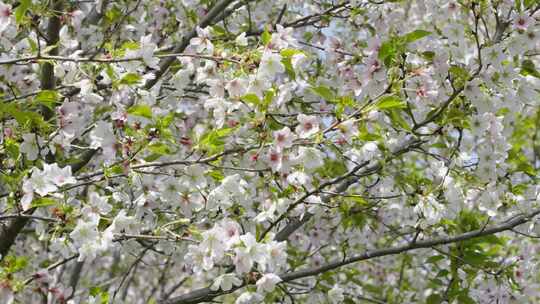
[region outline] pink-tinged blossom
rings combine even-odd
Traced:
[[[15,294],[12,288],[8,282],[6,281],[1,281],[0,284],[0,302],[3,303],[8,304],[12,304],[14,300],[14,296]]]
[[[264,274],[256,283],[257,288],[257,292],[261,293],[272,292],[275,288],[276,285],[282,281],[282,280],[278,275],[271,273],[267,273],[269,274]]]
[[[255,238],[250,232],[246,234],[241,236],[240,235],[241,245],[235,248],[235,254],[234,261],[236,268],[236,272],[240,274],[250,271],[253,266],[255,262],[260,261],[267,254],[264,245],[257,242]]]
[[[0,33],[2,33],[7,27],[10,24],[11,20],[12,11],[11,9],[11,5],[5,3],[0,1]]]
[[[210,28],[208,27],[204,28],[204,29],[197,26],[196,30],[197,34],[197,37],[192,38],[190,41],[190,45],[194,46],[197,53],[202,53],[204,52],[208,54],[212,54],[214,49],[214,47],[210,39]]]
[[[288,148],[292,147],[295,136],[287,126],[282,129],[274,132],[273,137],[274,135],[274,140],[276,148],[276,150],[281,151],[286,148]]]
[[[267,271],[276,272],[287,267],[287,242],[269,241],[265,246],[268,253],[261,262],[260,265],[262,271]],[[278,207],[280,214],[286,211],[287,204],[281,204],[278,201]],[[281,209],[280,206],[286,207]]]
[[[237,222],[230,220],[224,220],[219,223],[219,225],[223,232],[224,242],[225,246],[227,250],[233,247],[233,245],[237,243],[240,239],[241,228],[239,224]]]
[[[525,31],[530,25],[534,23],[534,18],[525,13],[517,15],[516,16],[513,21],[513,25],[515,29]]]
[[[60,187],[68,184],[72,184],[76,183],[76,179],[72,175],[71,165],[66,166],[61,168],[55,163],[50,165],[48,164],[44,164],[43,171],[51,182]]]
[[[236,78],[230,81],[229,81],[225,87],[225,88],[229,94],[232,98],[239,98],[246,94],[248,87],[248,82],[246,79],[242,78]]]
[[[300,114],[296,117],[299,123],[296,128],[295,131],[300,138],[307,138],[316,133],[319,131],[319,122],[317,117],[316,116]]]
[[[288,167],[289,166],[284,166],[284,164],[286,160],[282,151],[278,151],[277,149],[269,149],[266,156],[266,161],[270,166],[273,172],[279,172],[283,171],[283,169]]]
[[[278,24],[276,26],[276,32],[272,34],[270,44],[270,46],[278,50],[283,48],[292,47],[297,47],[298,43],[296,39],[292,36],[295,30],[291,27],[284,28],[282,25]]]

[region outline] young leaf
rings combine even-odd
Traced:
[[[379,100],[376,105],[376,108],[380,110],[392,109],[397,108],[406,108],[406,103],[399,98],[399,97],[392,95],[388,95],[379,99]]]
[[[152,119],[152,112],[151,108],[147,105],[141,104],[137,105],[135,105],[131,107],[127,110],[127,113],[130,114],[137,116],[144,117],[150,119]]]
[[[328,101],[332,101],[335,99],[335,95],[333,91],[329,88],[325,86],[316,86],[318,87],[313,87],[311,88],[314,93],[322,97],[326,100]]]
[[[407,43],[411,43],[415,41],[423,38],[430,35],[431,33],[432,32],[421,30],[416,30],[414,31],[404,35],[403,37]]]
[[[19,0],[19,5],[15,10],[15,19],[17,24],[20,24],[22,21],[26,13],[30,7],[32,3],[32,1],[30,0],[21,0],[20,2]]]
[[[240,99],[245,102],[248,103],[256,105],[260,105],[261,104],[261,100],[260,99],[256,94],[250,93],[241,97]]]

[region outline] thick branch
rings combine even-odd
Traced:
[[[35,210],[35,208],[31,208],[24,213],[24,216],[18,217],[12,220],[6,225],[0,227],[0,262],[5,256],[11,247],[14,243],[16,238],[25,226],[27,222],[34,218],[30,216]],[[80,161],[74,164],[71,164],[72,172],[74,173],[80,170],[91,160],[93,156],[96,152],[96,150],[89,150],[83,154]]]
[[[217,3],[212,8],[208,13],[198,25],[199,27],[204,28],[212,24],[215,18],[230,4],[235,0],[222,0]],[[160,64],[159,70],[155,71],[155,78],[148,80],[145,85],[145,89],[149,89],[153,87],[167,70],[176,58],[174,57],[165,57]],[[197,35],[196,29],[192,29],[188,34],[183,37],[180,43],[179,43],[173,48],[172,53],[182,53],[186,49],[189,44],[190,40]]]
[[[384,256],[398,254],[413,250],[460,242],[484,236],[496,234],[504,231],[511,230],[515,227],[525,223],[533,219],[536,215],[540,214],[540,208],[528,214],[521,215],[497,225],[487,228],[475,230],[451,237],[445,237],[429,240],[419,241],[406,245],[370,251],[352,257],[347,259],[333,262],[327,264],[316,268],[307,269],[289,273],[285,273],[280,276],[285,282],[316,275],[328,271],[357,262]]]
[[[63,0],[55,0],[51,2],[51,11],[54,15],[48,20],[47,35],[48,42],[47,45],[48,47],[54,46],[58,43],[59,39],[59,33],[61,25],[60,17],[58,14],[62,11],[63,7]],[[51,90],[55,88],[54,64],[47,62],[43,64],[41,74],[41,89],[46,90]],[[58,47],[54,47],[50,49],[49,54],[54,56],[58,54]],[[44,117],[48,119],[52,117],[53,113],[48,113],[51,117]]]
[[[313,276],[361,261],[389,255],[394,255],[418,249],[460,242],[484,236],[496,234],[505,231],[510,230],[533,219],[536,215],[540,214],[540,208],[528,214],[521,215],[497,225],[468,232],[452,237],[445,237],[428,240],[414,242],[407,245],[392,247],[365,252],[365,253],[343,260],[334,261],[319,267],[312,268],[281,274],[280,276],[283,282],[287,282],[299,279]],[[248,285],[245,281],[241,286],[236,287],[228,291],[213,291],[208,288],[202,288],[174,298],[160,302],[162,304],[187,304],[200,303],[205,301],[209,301],[218,296],[231,293]]]
[[[276,234],[275,239],[277,241],[283,241],[287,239],[293,233],[303,225],[311,219],[312,215],[307,212],[302,219],[294,218],[283,228]],[[338,184],[334,192],[335,193],[342,193],[346,191],[351,185],[357,182],[358,176],[353,176],[347,175],[346,178],[340,179]],[[393,153],[390,158],[396,157],[418,146],[422,141],[414,140],[407,144],[401,149]],[[366,167],[364,171],[359,174],[361,176],[369,175],[380,170],[381,166],[380,162],[378,162]],[[326,194],[321,197],[321,199],[324,203],[328,203],[332,197],[336,196],[336,194]],[[286,215],[287,213],[283,214]]]

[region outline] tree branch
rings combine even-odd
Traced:
[[[224,11],[226,7],[235,0],[222,0],[217,3],[212,8],[198,25],[199,27],[204,28],[212,24],[214,20],[220,13]],[[168,69],[169,67],[174,61],[177,57],[168,57],[163,59],[158,70],[155,73],[155,77],[147,81],[144,86],[145,89],[149,89],[153,87]],[[194,28],[186,35],[182,39],[177,45],[173,48],[172,53],[182,53],[186,49],[189,44],[191,39],[197,35],[196,29]]]
[[[16,218],[11,221],[6,225],[0,227],[0,262],[5,256],[11,247],[14,243],[16,238],[21,231],[30,220],[35,218],[31,216],[36,209],[37,208],[32,208],[23,213],[22,216]],[[75,163],[70,165],[73,173],[75,173],[80,170],[90,161],[97,150],[87,150],[83,155],[80,162]]]
[[[452,237],[444,237],[433,239],[420,241],[402,246],[398,246],[375,250],[365,252],[347,259],[342,259],[317,267],[281,274],[280,277],[283,282],[293,281],[299,279],[313,276],[361,261],[367,260],[389,255],[395,255],[414,250],[464,241],[484,236],[496,234],[505,231],[511,230],[515,227],[528,222],[540,213],[540,208],[527,214],[523,214],[489,228],[484,228],[468,232]],[[250,284],[243,282],[243,284],[228,291],[213,291],[208,288],[199,289],[177,297],[159,302],[161,304],[187,304],[200,303],[204,301],[209,301],[218,296],[231,293]]]

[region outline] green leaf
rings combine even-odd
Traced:
[[[148,146],[148,150],[149,150],[155,154],[162,155],[169,154],[173,154],[174,152],[169,146],[163,143],[157,142],[158,143],[153,143]]]
[[[376,108],[380,110],[392,109],[397,108],[399,109],[406,108],[406,103],[403,101],[398,97],[394,95],[388,95],[380,98],[378,102],[376,104]]]
[[[290,58],[297,54],[299,54],[304,53],[300,50],[294,49],[292,49],[286,48],[288,49],[283,49],[280,51],[280,55],[283,57]]]
[[[53,199],[47,197],[44,197],[36,199],[31,203],[32,208],[33,207],[42,207],[54,205],[56,204],[56,201]]]
[[[271,39],[271,34],[266,30],[262,33],[261,38],[261,40],[263,44],[263,45],[267,46],[270,43]]]
[[[123,16],[123,12],[115,5],[113,5],[110,10],[108,10],[105,14],[105,16],[108,22],[112,23],[119,19]]]
[[[215,25],[211,27],[212,31],[212,36],[224,36],[228,34],[227,30],[221,26],[217,25]]]
[[[426,304],[438,304],[442,303],[443,299],[439,294],[431,294],[426,300]]]
[[[211,177],[216,181],[219,182],[224,179],[224,177],[223,173],[218,170],[212,170],[206,173],[206,174]]]
[[[152,112],[151,108],[147,105],[143,104],[138,104],[140,105],[135,105],[131,107],[127,110],[127,113],[130,114],[137,116],[144,117],[150,119],[152,119]]]
[[[142,79],[142,78],[139,74],[133,73],[126,73],[128,74],[124,75],[120,81],[120,84],[133,85],[140,83],[140,82]]]
[[[9,156],[13,159],[17,159],[19,156],[19,143],[14,140],[10,138],[6,138],[4,142],[4,146]]]
[[[261,104],[261,100],[260,99],[257,95],[253,93],[249,93],[241,97],[240,99],[245,102],[248,103],[256,105],[260,105]]]
[[[164,155],[162,154],[152,153],[154,154],[151,154],[145,157],[144,160],[147,162],[152,162],[157,160]]]
[[[435,56],[435,52],[431,51],[426,51],[421,53],[422,57],[424,57],[426,60],[431,61],[432,61]]]
[[[335,95],[333,91],[329,88],[325,86],[316,86],[318,87],[313,87],[311,88],[314,93],[324,98],[325,100],[330,101],[334,101],[335,97]]]
[[[458,78],[465,79],[465,80],[469,78],[469,74],[467,70],[457,65],[452,65],[449,69],[449,71],[452,75],[454,78]]]
[[[444,259],[445,257],[441,255],[436,255],[429,257],[426,261],[426,263],[430,263],[435,264],[439,261]]]
[[[36,101],[41,104],[46,106],[51,109],[54,107],[59,98],[57,91],[51,90],[43,90],[36,95],[35,100]]]
[[[122,42],[121,49],[128,50],[136,50],[140,49],[140,46],[138,42],[132,41],[127,41],[123,43]]]
[[[402,37],[405,39],[406,43],[411,43],[415,41],[423,38],[430,35],[431,33],[432,32],[421,30],[416,30],[414,31],[406,34]]]
[[[461,304],[476,304],[476,303],[469,295],[465,293],[461,293],[457,298],[458,298],[458,303]]]
[[[535,4],[540,4],[540,0],[523,0],[523,3],[526,9],[530,8]]]
[[[401,116],[400,112],[403,112],[396,109],[387,109],[386,112],[390,118],[392,122],[392,125],[396,127],[398,126],[408,131],[412,130],[411,129],[406,120]]]
[[[296,78],[296,75],[293,67],[291,58],[289,57],[282,57],[282,59],[281,61],[285,68],[285,70],[288,76],[293,80],[297,79]]]
[[[396,53],[396,45],[393,39],[382,43],[379,49],[378,58],[384,61],[388,58],[394,57]]]
[[[487,258],[487,256],[479,252],[474,251],[470,250],[466,250],[464,256],[463,255],[463,260],[468,264],[475,266],[479,266],[483,265]]]
[[[526,76],[530,75],[531,76],[538,78],[540,78],[540,72],[537,71],[533,62],[533,61],[526,59],[528,60],[524,60],[522,63],[520,74]]]
[[[30,0],[21,0],[20,2],[19,0],[19,5],[15,10],[14,15],[15,13],[15,19],[17,24],[20,24],[23,19],[23,18],[30,7],[32,3],[32,1]]]
[[[111,167],[105,169],[104,171],[104,175],[107,177],[111,177],[117,174],[121,174],[124,173],[124,170],[122,166],[118,164]]]
[[[234,131],[234,128],[222,128],[224,129],[213,130],[206,133],[200,138],[197,147],[199,149],[205,150],[211,153],[218,153],[222,151],[224,147],[225,143],[224,138],[228,135]]]

